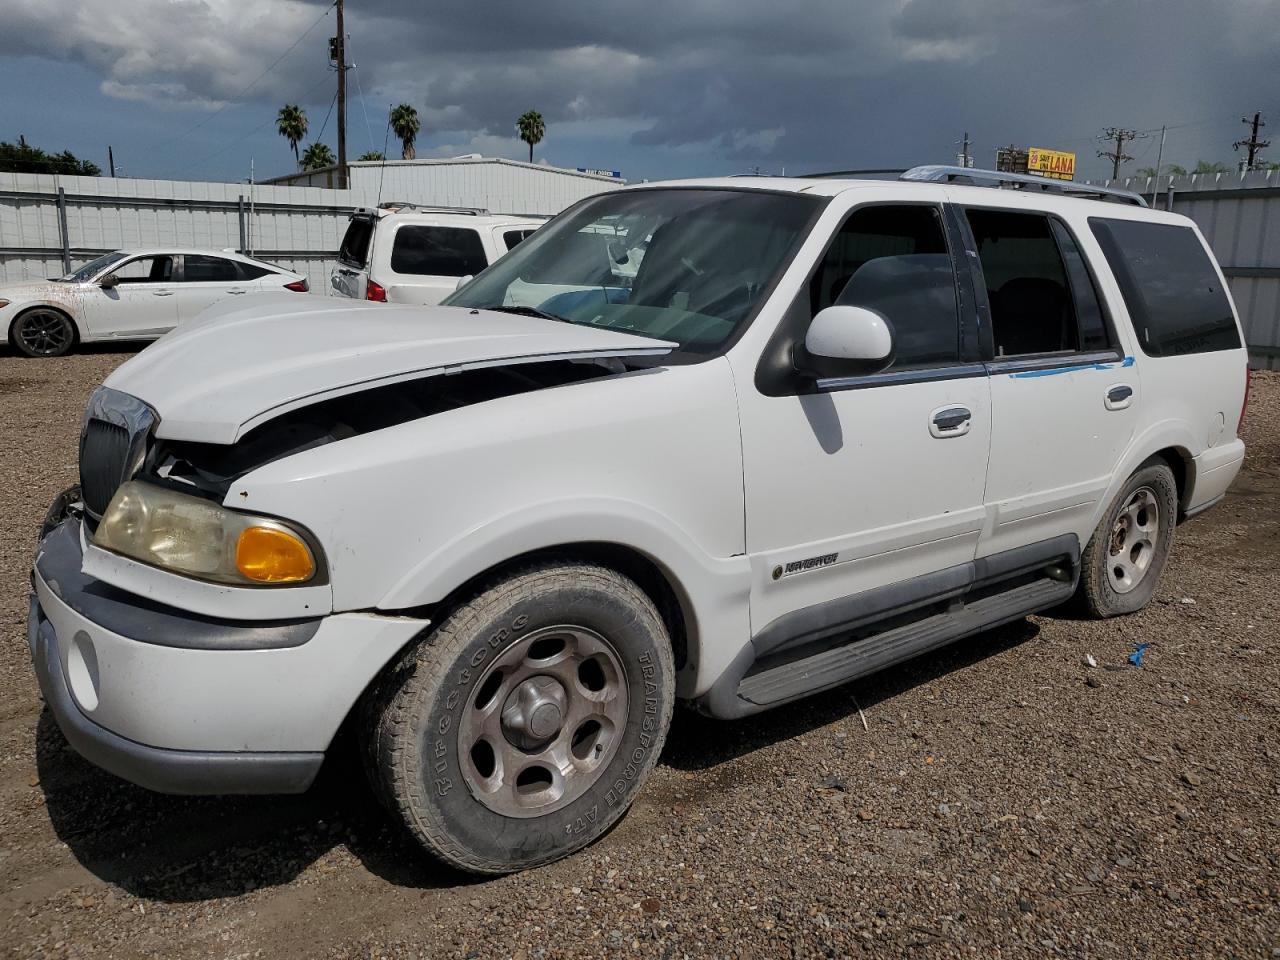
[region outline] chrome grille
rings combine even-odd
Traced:
[[[100,387],[91,397],[86,414],[80,442],[80,467],[81,491],[86,510],[93,519],[100,519],[119,486],[134,475],[142,466],[147,450],[148,439],[159,419],[154,411],[138,398],[106,387]]]
[[[113,423],[91,419],[86,425],[81,444],[80,467],[80,480],[84,504],[92,516],[100,518],[123,479],[128,464],[131,444],[128,429]]]

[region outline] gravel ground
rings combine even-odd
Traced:
[[[644,956],[1280,957],[1280,630],[1280,550],[1280,374],[1256,374],[1247,428],[1248,463],[1225,505],[1179,529],[1174,555],[1154,602],[1139,616],[1099,623],[1038,616],[961,643],[943,654],[749,721],[722,724],[679,712],[662,762],[629,815],[602,841],[567,861],[528,874],[478,882],[427,864],[378,814],[349,753],[331,760],[311,793],[293,798],[185,799],[150,794],[97,771],[72,753],[41,706],[24,639],[28,573],[36,526],[53,495],[72,480],[80,412],[90,390],[127,354],[103,352],[40,363],[0,356],[0,492],[8,517],[0,543],[0,612],[7,627],[0,659],[0,953],[15,957],[511,957]],[[1141,669],[1125,662],[1138,641],[1152,644]]]

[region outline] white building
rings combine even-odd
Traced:
[[[627,182],[617,177],[505,159],[472,155],[449,159],[428,159],[349,162],[349,189],[354,196],[382,202],[403,201],[423,205],[483,208],[495,213],[554,215],[584,197],[616,188]],[[338,166],[282,176],[264,182],[274,185],[337,188],[340,182]]]

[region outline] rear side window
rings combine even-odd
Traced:
[[[353,266],[362,267],[366,265],[369,245],[373,230],[373,222],[363,218],[353,218],[350,222],[341,244],[338,256],[340,261]]]
[[[183,282],[233,282],[239,279],[237,265],[231,261],[223,258],[187,254],[183,261]]]
[[[954,273],[938,210],[929,206],[881,206],[864,207],[851,214],[825,253],[809,284],[812,314],[833,304],[860,306],[875,311],[887,320],[894,334],[894,359],[891,369],[952,364],[959,360],[959,321]]]
[[[250,264],[242,262],[236,262],[240,272],[240,278],[243,280],[252,280],[260,278],[274,272],[268,268],[254,264]]]
[[[392,271],[399,274],[408,274],[457,277],[480,273],[488,264],[479,233],[473,229],[436,226],[404,225],[397,230],[392,251],[391,262]]]
[[[1066,268],[1048,218],[1043,215],[990,210],[972,209],[965,211],[977,246],[990,309],[994,350],[996,358],[1079,351],[1080,340]]]
[[[502,234],[505,247],[509,251],[525,239],[532,235],[534,231],[533,229],[517,229],[506,231]]]
[[[1143,350],[1151,356],[1167,356],[1235,349],[1242,345],[1227,295],[1203,246],[1192,229],[1176,225],[1090,217],[1090,225],[1117,280]]]

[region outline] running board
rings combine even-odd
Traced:
[[[738,685],[737,697],[751,705],[745,712],[768,708],[851,681],[940,648],[962,638],[1023,617],[1067,600],[1074,593],[1075,582],[1041,579],[965,604],[957,610],[937,614],[846,645],[829,649],[806,658],[770,667],[746,676]]]

